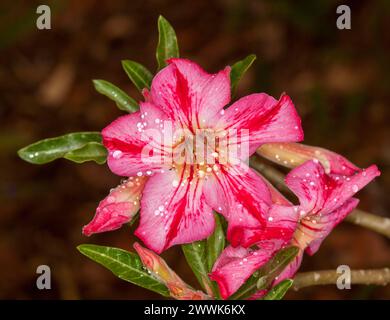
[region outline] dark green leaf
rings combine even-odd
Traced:
[[[215,229],[212,235],[207,239],[206,248],[208,272],[211,272],[215,262],[225,247],[225,235],[223,227],[221,221],[222,217],[215,213]],[[218,285],[212,280],[212,290],[216,298],[219,299],[221,298],[219,292]]]
[[[253,274],[229,299],[233,300],[237,300],[244,299],[248,298],[260,290],[266,289],[272,282],[285,268],[296,256],[300,250],[297,247],[291,246],[278,251],[275,255],[267,264],[256,271]]]
[[[246,299],[250,297],[258,291],[256,284],[257,284],[258,277],[258,271],[256,271],[236,292],[228,298],[230,299],[228,300],[241,300]]]
[[[45,139],[34,143],[19,150],[18,155],[25,161],[35,164],[44,164],[65,156],[68,153],[81,148],[91,142],[96,142],[101,143],[101,134],[98,132],[80,132],[76,133],[72,133],[57,137]]]
[[[281,300],[284,296],[288,290],[292,285],[293,284],[293,280],[289,279],[286,279],[281,282],[269,291],[263,298],[263,300]]]
[[[216,283],[210,280],[208,276],[216,260],[224,248],[225,246],[225,235],[221,223],[219,215],[215,214],[216,227],[212,235],[210,235],[208,239],[184,245],[182,247],[184,253],[188,263],[203,288],[208,292],[212,290],[215,297],[220,298],[218,287]]]
[[[212,283],[208,276],[208,271],[206,249],[206,240],[197,241],[189,244],[182,245],[182,249],[188,263],[195,275],[202,287],[207,293],[212,287]]]
[[[103,80],[93,80],[93,83],[96,90],[110,99],[114,101],[119,109],[131,113],[140,109],[136,101],[125,93],[125,92],[113,84],[107,81]]]
[[[207,245],[207,259],[208,271],[210,272],[215,262],[225,247],[225,236],[220,219],[219,215],[215,213],[215,229],[213,233],[207,240],[206,247]]]
[[[64,158],[72,161],[78,163],[82,163],[88,161],[94,161],[99,164],[102,164],[106,162],[107,155],[107,151],[105,147],[101,143],[97,142],[89,142],[79,149],[73,150],[65,154]]]
[[[170,296],[168,290],[165,285],[160,282],[150,274],[148,272],[144,267],[138,255],[121,249],[96,245],[84,244],[77,247],[80,252],[86,256],[110,270],[115,275],[119,278],[155,292],[167,297]]]
[[[225,216],[219,215],[219,219],[221,224],[222,229],[225,235],[227,234],[228,224],[227,220],[223,217]]]
[[[291,246],[281,250],[272,258],[270,262],[265,265],[264,267],[259,270],[259,274],[257,286],[258,290],[264,289],[271,284],[274,279],[284,270],[291,261],[295,258],[299,251],[299,247]]]
[[[123,60],[122,65],[126,73],[130,79],[140,92],[145,88],[149,89],[150,87],[153,76],[152,74],[147,68],[140,64],[134,61],[128,60]]]
[[[167,59],[179,57],[179,51],[176,34],[172,26],[163,16],[159,16],[158,21],[159,39],[156,51],[156,56],[158,64],[158,68],[159,70],[166,66]]]
[[[252,54],[241,60],[237,62],[232,66],[230,75],[231,83],[231,88],[232,96],[236,95],[235,94],[238,83],[244,74],[249,68],[255,60],[256,59],[256,55]]]

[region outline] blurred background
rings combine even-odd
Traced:
[[[52,30],[36,29],[36,8],[42,2],[32,1],[7,0],[0,3],[0,202],[0,299],[154,299],[160,296],[115,278],[110,272],[80,254],[75,247],[83,242],[120,247],[130,250],[135,239],[129,226],[114,232],[87,237],[81,235],[81,227],[90,221],[98,203],[121,179],[112,174],[106,166],[87,163],[79,165],[61,159],[42,167],[29,164],[16,157],[18,149],[37,140],[74,131],[99,131],[114,119],[122,114],[111,101],[94,91],[91,79],[103,79],[113,82],[138,100],[142,98],[121,69],[121,59],[138,60],[152,70],[156,70],[157,18],[160,13],[172,23],[177,33],[182,56],[194,59],[210,72],[215,72],[253,52],[259,58],[240,83],[238,97],[253,92],[266,92],[277,97],[284,91],[291,96],[303,120],[305,143],[325,147],[342,154],[362,168],[376,162],[383,174],[360,193],[361,208],[382,216],[390,216],[390,130],[389,126],[390,72],[390,1],[334,1],[184,0],[123,0],[45,1],[52,9]],[[354,268],[377,268],[390,266],[389,241],[374,232],[343,222],[330,235],[315,256],[305,258],[301,271],[335,268],[342,263]],[[292,299],[390,299],[390,287],[352,286],[352,290],[337,291],[336,286],[321,286],[288,293],[286,297]],[[191,284],[197,286],[179,248],[173,247],[163,255],[177,272]],[[341,4],[349,4],[352,11],[352,30],[336,29],[336,7]],[[36,267],[42,264],[50,265],[52,273],[52,290],[36,289]]]

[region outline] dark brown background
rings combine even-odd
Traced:
[[[0,8],[0,146],[1,162],[0,201],[0,298],[35,299],[119,298],[124,299],[157,298],[158,296],[115,278],[111,273],[81,255],[75,248],[78,244],[88,242],[130,249],[134,239],[129,228],[88,238],[81,235],[81,227],[91,219],[97,204],[120,179],[112,174],[105,165],[99,166],[92,163],[77,165],[63,159],[44,166],[34,166],[20,160],[16,154],[17,149],[36,140],[73,131],[99,130],[121,114],[114,104],[94,91],[90,79],[103,78],[119,85],[137,99],[142,99],[122,70],[120,60],[128,58],[139,61],[155,71],[154,52],[157,40],[156,19],[161,13],[171,22],[177,31],[182,56],[192,58],[210,71],[216,71],[253,52],[259,58],[240,84],[239,95],[264,91],[278,97],[284,90],[291,96],[302,118],[307,143],[329,148],[343,154],[362,168],[376,162],[382,171],[382,176],[360,193],[362,208],[384,216],[389,215],[390,203],[388,195],[390,183],[389,113],[390,61],[390,1],[331,1],[327,0],[305,1],[214,1],[208,0],[100,1],[96,0],[48,1],[53,11],[52,30],[39,31],[35,26],[37,1],[1,1]],[[389,243],[383,236],[343,222],[326,240],[318,254],[305,259],[302,270],[329,269],[345,263],[355,268],[389,267],[390,258]],[[351,290],[339,291],[333,286],[306,289],[288,294],[287,298],[331,299],[390,298],[389,288],[356,286]],[[191,283],[195,284],[179,249],[171,248],[164,255],[175,270]],[[52,290],[42,292],[35,288],[36,267],[41,264],[50,265],[53,277]],[[336,28],[336,8],[338,4],[352,4],[352,30],[341,31]]]

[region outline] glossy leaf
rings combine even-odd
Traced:
[[[292,285],[293,284],[293,280],[289,279],[286,279],[281,282],[269,291],[263,298],[263,300],[281,300]]]
[[[152,74],[147,68],[140,64],[134,61],[130,60],[123,60],[122,65],[126,73],[130,79],[140,92],[145,88],[149,89],[150,87],[153,76]]]
[[[216,227],[212,235],[209,236],[207,240],[198,241],[188,244],[182,245],[182,248],[189,266],[190,266],[202,287],[208,294],[220,298],[220,296],[217,284],[209,278],[208,274],[209,274],[216,260],[225,247],[225,236],[220,219],[220,215],[215,214]]]
[[[78,149],[69,152],[64,155],[64,159],[65,158],[74,162],[78,163],[82,163],[88,161],[94,161],[98,164],[102,164],[106,162],[107,155],[107,151],[105,147],[101,143],[97,142],[90,142]]]
[[[155,292],[167,297],[170,296],[168,288],[151,275],[143,266],[141,260],[137,254],[117,248],[108,247],[88,244],[84,244],[77,247],[80,252],[84,255],[108,269],[119,278]]]
[[[229,299],[234,300],[241,299],[245,299],[250,297],[254,294],[260,290],[266,289],[270,285],[277,275],[279,275],[291,261],[295,258],[299,251],[297,247],[292,246],[283,249],[277,252],[273,258],[265,265],[257,270],[252,275]]]
[[[179,57],[179,51],[176,34],[172,26],[163,16],[159,16],[158,23],[159,39],[156,51],[156,56],[158,64],[158,68],[159,70],[166,66],[167,59]]]
[[[83,147],[90,142],[94,142],[101,143],[101,134],[98,132],[78,132],[41,140],[23,148],[18,151],[18,155],[24,160],[33,164],[44,164],[65,156],[66,154]]]
[[[238,83],[244,74],[246,72],[256,59],[256,55],[252,54],[241,60],[237,62],[232,66],[230,75],[232,96],[236,95],[235,94]]]
[[[212,286],[211,280],[209,279],[208,274],[209,270],[207,265],[206,244],[206,240],[197,241],[192,243],[182,245],[182,249],[188,263],[195,275],[204,290],[208,293],[210,293]]]
[[[207,252],[207,260],[208,272],[210,272],[215,262],[225,247],[225,235],[222,226],[219,214],[215,214],[215,229],[213,233],[207,240],[206,246]]]
[[[259,276],[257,286],[258,290],[264,289],[270,285],[274,280],[287,266],[291,261],[295,258],[299,251],[298,247],[290,246],[279,251],[264,267],[259,270]]]
[[[130,113],[137,111],[139,107],[136,101],[125,93],[125,92],[113,84],[107,81],[103,80],[93,80],[93,83],[96,90],[97,91],[115,102],[117,106],[120,110],[129,112]]]

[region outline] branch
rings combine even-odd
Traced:
[[[381,217],[358,209],[356,209],[350,213],[345,220],[349,222],[371,230],[390,238],[390,218]],[[285,185],[284,178],[285,178],[283,173],[269,165],[262,162],[258,156],[252,156],[250,159],[250,166],[252,167],[263,175],[275,185],[275,187],[282,191],[291,195],[292,193],[290,189]]]
[[[298,290],[305,287],[319,285],[323,285],[336,284],[338,279],[342,274],[337,272],[336,270],[324,270],[322,271],[306,272],[295,274],[293,285],[293,289]],[[359,270],[351,270],[351,284],[378,285],[386,285],[390,283],[390,268],[385,268],[381,269]]]
[[[390,219],[388,218],[382,217],[363,211],[359,209],[356,209],[346,217],[345,221],[364,227],[386,236],[386,237],[390,238]]]

